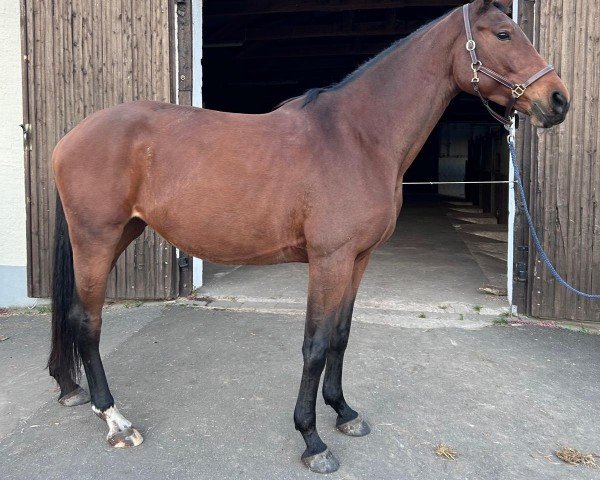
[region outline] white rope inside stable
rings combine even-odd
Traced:
[[[480,184],[504,184],[517,183],[513,181],[457,181],[453,182],[449,181],[442,181],[440,182],[403,182],[402,185],[457,185]]]

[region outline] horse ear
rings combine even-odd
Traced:
[[[480,10],[481,13],[483,13],[489,9],[492,5],[494,0],[482,0],[482,4]]]
[[[483,12],[487,11],[492,5],[501,6],[502,9],[506,12],[508,12],[512,5],[513,1],[514,0],[483,0],[483,4],[481,10]]]
[[[508,11],[512,5],[513,4],[513,0],[497,0],[493,1],[491,0],[487,3],[496,3],[504,6],[504,8]]]

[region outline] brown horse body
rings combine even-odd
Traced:
[[[308,261],[309,255],[335,251],[346,245],[357,253],[369,250],[391,233],[399,210],[401,166],[387,151],[369,152],[364,137],[370,135],[353,128],[351,113],[346,122],[329,123],[320,110],[327,111],[328,94],[324,94],[312,108],[299,109],[296,100],[266,115],[233,114],[145,101],[126,104],[94,114],[79,125],[57,145],[53,159],[57,183],[70,226],[74,227],[80,219],[87,224],[92,221],[104,230],[106,224],[114,225],[115,232],[124,228],[130,220],[138,217],[183,251],[216,263],[259,264]],[[73,247],[78,249],[77,232],[72,232]]]
[[[335,471],[337,462],[315,431],[315,401],[321,374],[326,365],[323,396],[338,413],[338,427],[345,433],[358,436],[368,433],[368,426],[344,401],[341,384],[343,354],[347,343],[354,299],[371,251],[392,234],[402,201],[402,178],[453,97],[462,90],[471,92],[471,71],[461,14],[457,10],[389,49],[338,86],[292,100],[271,113],[260,115],[233,114],[145,101],[127,104],[93,114],[70,132],[55,148],[53,165],[72,247],[75,293],[68,299],[55,298],[54,347],[48,366],[61,386],[61,402],[74,405],[86,401],[86,395],[75,383],[73,374],[80,356],[87,374],[94,411],[110,425],[109,442],[117,446],[139,445],[142,436],[115,409],[98,352],[102,310],[108,274],[121,252],[149,225],[181,250],[216,263],[251,264],[309,262],[309,286],[302,380],[294,419],[308,446],[302,458],[313,471]],[[471,8],[480,57],[495,69],[515,78],[527,78],[546,65],[517,26],[488,0],[476,0]],[[530,88],[517,102],[516,109],[534,116],[534,122],[547,126],[563,121],[567,107],[557,107],[557,95],[568,101],[568,91],[554,72]],[[511,92],[489,79],[481,79],[481,92],[497,103],[508,104]],[[495,38],[498,29],[511,31],[512,39],[508,45]],[[62,283],[55,274],[55,289]]]

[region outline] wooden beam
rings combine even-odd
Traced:
[[[278,13],[311,12],[340,12],[347,11],[388,9],[408,7],[455,7],[463,4],[465,0],[309,0],[305,1],[291,0],[264,1],[258,0],[233,0],[226,2],[207,2],[204,8],[204,16],[233,16]]]
[[[277,58],[297,58],[341,56],[370,56],[375,55],[383,51],[390,43],[386,42],[371,43],[367,45],[350,45],[346,43],[334,45],[324,45],[319,47],[299,45],[289,46],[288,45],[275,48],[271,47],[267,49],[263,48],[257,49],[243,50],[236,59],[243,60],[249,60]]]
[[[353,25],[349,27],[341,23],[325,25],[300,25],[287,27],[269,28],[252,28],[227,38],[212,38],[205,43],[205,48],[214,48],[224,45],[241,45],[247,41],[283,40],[294,39],[336,37],[369,36],[393,36],[400,37],[409,35],[425,22],[418,20],[413,20],[390,26],[385,22],[369,22]]]
[[[514,248],[513,252],[514,264],[514,272],[513,279],[509,279],[513,284],[513,293],[512,304],[516,305],[519,313],[528,315],[532,313],[530,289],[535,283],[535,253],[530,254],[530,250],[533,246],[530,240],[528,227],[522,211],[521,203],[517,196],[517,205],[514,228]],[[527,198],[530,203],[532,199],[531,185],[533,169],[533,164],[537,159],[537,136],[529,118],[520,114],[520,124],[516,134],[516,142],[519,165]],[[530,40],[535,41],[535,6],[533,2],[523,2],[519,10],[519,24]]]
[[[177,39],[177,52],[173,52],[178,57],[177,70],[174,74],[178,89],[178,94],[177,103],[181,105],[192,105],[193,73],[193,62],[192,0],[179,0],[176,5]],[[190,295],[193,289],[193,258],[180,250],[178,261],[179,276],[178,291],[179,296],[184,297]]]

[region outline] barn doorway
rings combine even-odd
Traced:
[[[301,2],[245,2],[205,0],[203,17],[203,105],[210,109],[248,113],[266,113],[285,99],[300,95],[310,88],[327,86],[337,82],[398,39],[407,36],[421,26],[462,4],[462,0],[408,2],[404,0],[327,2],[312,0]],[[386,266],[396,278],[398,290],[410,292],[428,290],[434,300],[441,287],[444,299],[454,298],[478,305],[488,300],[483,290],[503,297],[490,303],[506,305],[508,234],[508,186],[504,184],[405,185],[405,202],[387,257],[403,256],[411,261]],[[475,97],[463,94],[453,101],[405,177],[405,182],[476,181],[507,181],[509,176],[509,156],[504,144],[505,132],[489,115]],[[210,287],[213,275],[224,274],[220,268],[206,265],[205,284]],[[402,279],[403,271],[417,272],[418,279]]]

